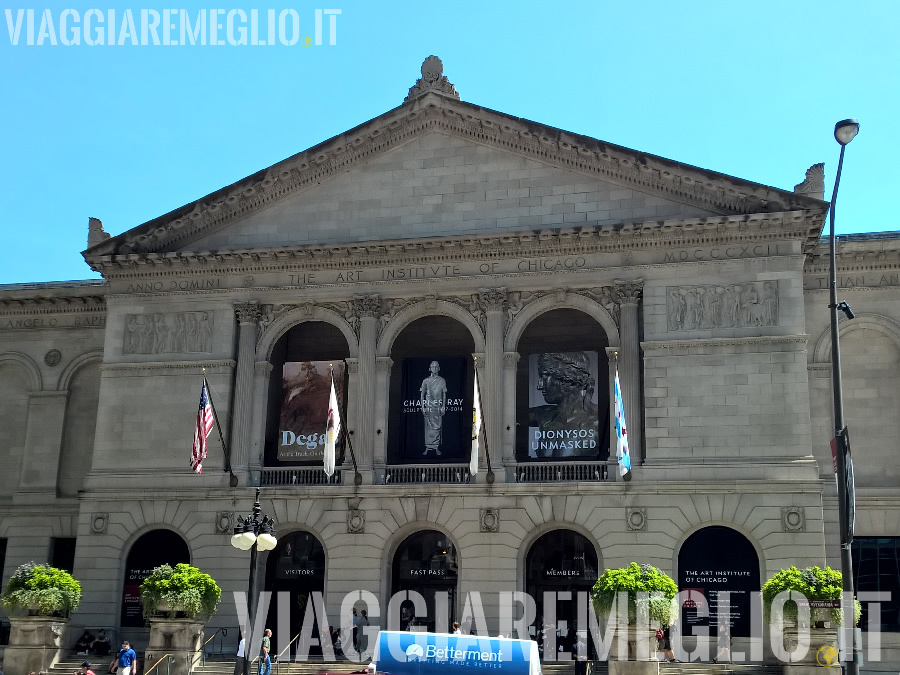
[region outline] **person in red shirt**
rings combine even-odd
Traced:
[[[74,675],[95,675],[94,671],[91,668],[91,663],[88,661],[83,661],[80,671],[74,671]]]

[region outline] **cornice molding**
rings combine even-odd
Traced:
[[[142,371],[177,370],[213,371],[217,373],[226,373],[235,368],[236,362],[230,358],[225,360],[195,361],[156,362],[107,363],[100,366],[102,372],[125,372],[138,373]]]
[[[13,315],[19,316],[24,315],[64,314],[92,312],[106,312],[106,298],[102,296],[36,296],[23,298],[0,297],[0,316]]]
[[[435,93],[427,93],[368,122],[193,203],[98,244],[84,252],[85,258],[96,271],[103,256],[159,252],[184,247],[193,239],[211,234],[232,221],[263,209],[274,202],[310,188],[335,175],[346,173],[349,169],[425,134],[436,132],[458,137],[547,164],[727,215],[774,212],[799,209],[825,210],[823,201],[699,169],[485,109]]]
[[[188,276],[193,275],[264,273],[268,271],[290,271],[343,269],[349,266],[394,266],[474,260],[614,253],[629,250],[657,250],[674,248],[719,246],[729,244],[770,242],[800,239],[808,243],[815,241],[821,228],[823,213],[808,211],[793,211],[781,213],[636,222],[617,226],[610,225],[523,231],[501,235],[491,234],[368,242],[325,247],[316,245],[281,248],[247,249],[220,251],[133,254],[95,257],[92,261],[92,267],[109,279]]]
[[[760,336],[733,338],[703,338],[684,340],[653,341],[641,342],[642,351],[677,350],[695,349],[700,347],[718,349],[732,347],[741,347],[755,345],[794,345],[807,346],[809,335],[791,335],[787,336]]]

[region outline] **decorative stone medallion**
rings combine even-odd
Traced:
[[[646,507],[626,507],[626,525],[630,531],[645,531],[647,524]]]
[[[782,529],[786,532],[796,532],[805,531],[805,509],[801,506],[790,506],[786,507],[782,507]]]
[[[47,366],[51,367],[55,367],[60,363],[61,359],[61,352],[57,349],[51,349],[45,354],[44,361]]]
[[[234,512],[217,512],[215,524],[216,532],[220,534],[229,534],[233,533],[235,522]]]
[[[91,532],[94,534],[105,534],[107,531],[109,521],[109,517],[108,513],[95,513],[91,515]]]
[[[483,532],[499,532],[499,509],[481,509],[480,514],[480,530]]]
[[[365,513],[363,510],[355,509],[349,509],[347,515],[347,532],[355,534],[360,533],[364,533],[365,519]]]

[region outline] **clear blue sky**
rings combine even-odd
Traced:
[[[819,0],[587,2],[389,2],[333,0],[329,3],[237,0],[223,9],[297,10],[303,35],[314,34],[314,8],[339,8],[336,46],[329,46],[327,18],[322,46],[27,46],[24,25],[17,46],[12,46],[4,9],[15,19],[22,4],[0,3],[0,117],[3,132],[0,171],[0,242],[3,250],[0,283],[96,278],[79,254],[86,246],[88,216],[99,217],[115,235],[273,164],[400,104],[429,53],[439,55],[463,100],[642,151],[789,190],[803,179],[808,166],[826,162],[826,196],[830,196],[839,150],[831,134],[836,120],[859,117],[862,132],[847,150],[837,213],[839,233],[900,230],[894,196],[900,183],[900,39],[900,2],[863,0],[850,4]],[[117,8],[117,25],[126,5],[65,1],[37,4],[37,17],[48,7],[58,25],[63,9],[88,10]],[[181,2],[129,4],[137,21],[141,9],[182,8],[196,14],[200,4]]]

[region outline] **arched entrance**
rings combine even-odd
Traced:
[[[395,554],[392,567],[392,596],[400,593],[405,594],[400,607],[401,629],[406,629],[411,618],[415,616],[416,623],[430,631],[436,630],[436,594],[447,593],[448,625],[457,620],[456,611],[458,560],[454,544],[445,534],[432,530],[416,532],[403,541]],[[412,601],[407,598],[411,591],[418,592],[426,600],[427,616],[415,615]]]
[[[144,534],[133,543],[126,559],[121,608],[120,627],[144,627],[145,623],[140,602],[140,585],[152,572],[154,568],[166,564],[173,566],[179,563],[190,563],[190,554],[187,543],[178,533],[167,529],[157,529]]]
[[[313,592],[324,593],[325,579],[325,552],[323,546],[316,536],[306,531],[297,531],[279,538],[278,546],[267,556],[265,590],[273,592],[265,626],[283,631],[285,627],[277,626],[278,610],[280,599],[278,592],[288,592],[287,600],[290,604],[290,635],[285,639],[284,635],[276,637],[279,642],[290,640],[300,632],[305,614]],[[326,630],[328,626],[321,626],[321,630]]]
[[[687,591],[691,596],[702,595],[708,604],[709,618],[698,618],[691,599],[687,601],[682,609],[681,623],[683,635],[691,635],[693,627],[710,627],[710,634],[715,634],[715,627],[718,622],[718,591],[730,591],[730,621],[732,637],[751,637],[751,611],[752,593],[760,591],[759,557],[754,547],[746,537],[734,529],[723,526],[709,526],[699,530],[688,537],[680,549],[678,557],[678,585],[681,592]]]
[[[598,557],[594,546],[586,537],[572,530],[558,529],[544,534],[530,546],[526,560],[526,592],[534,599],[536,607],[535,638],[543,651],[545,631],[556,631],[556,647],[570,652],[575,640],[577,627],[584,631],[589,627],[577,625],[578,593],[586,593],[585,603],[598,577]],[[547,660],[555,660],[557,655],[546,654]],[[555,605],[551,606],[546,603],[554,601]],[[552,618],[555,612],[555,622]]]

